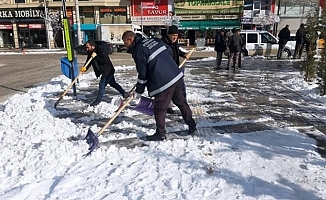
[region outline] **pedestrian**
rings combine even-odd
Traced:
[[[136,86],[135,95],[136,99],[143,93],[146,86],[150,97],[154,97],[154,112],[156,124],[156,130],[154,135],[148,136],[145,139],[152,141],[161,141],[166,139],[165,120],[168,105],[172,99],[173,103],[180,109],[183,119],[189,128],[188,133],[189,135],[197,133],[196,124],[192,116],[192,112],[184,96],[182,89],[182,79],[184,75],[171,56],[166,46],[163,41],[157,38],[151,38],[143,39],[131,31],[125,31],[122,36],[123,41],[128,50],[127,52],[131,54],[135,62],[138,74],[138,78]]]
[[[279,39],[279,43],[278,41],[279,46],[277,55],[277,59],[282,59],[282,55],[284,50],[284,48],[290,38],[290,34],[289,25],[287,25],[282,29],[281,30],[278,35]]]
[[[304,29],[305,24],[301,24],[299,29],[297,30],[296,35],[296,41],[295,50],[294,54],[293,59],[300,59],[302,54],[305,42],[306,34],[305,27]]]
[[[223,53],[225,52],[226,48],[226,42],[225,35],[226,31],[223,29],[218,30],[216,31],[215,42],[215,46],[214,50],[217,52],[216,59],[216,65],[215,69],[219,70],[222,69],[221,65]]]
[[[238,68],[241,68],[242,64],[242,54],[243,56],[242,51],[245,47],[246,44],[246,40],[244,34],[243,36],[239,31],[240,38],[241,36],[241,40],[242,46],[241,44],[241,49],[238,59]]]
[[[99,88],[98,92],[97,97],[90,105],[91,106],[95,106],[99,104],[102,100],[104,96],[107,84],[119,91],[123,98],[127,98],[128,97],[128,93],[115,81],[115,77],[114,76],[115,70],[111,61],[109,57],[108,56],[109,50],[108,52],[108,47],[106,47],[107,43],[103,41],[98,41],[88,40],[85,45],[88,53],[87,59],[88,61],[91,57],[91,56],[94,51],[97,55],[91,62],[88,66],[85,66],[80,69],[81,72],[86,72],[89,68],[91,64],[97,78],[101,77],[99,84]]]
[[[178,67],[179,67],[180,63],[179,57],[181,57],[185,59],[189,59],[189,55],[179,49],[178,39],[179,31],[177,26],[173,25],[169,27],[168,28],[168,34],[165,36],[164,36],[161,38],[168,48],[168,50],[173,59]],[[167,110],[167,113],[172,114],[176,113],[175,112],[172,107],[173,105],[174,104],[170,103]],[[186,98],[186,88],[185,83],[183,78],[182,81],[182,89],[184,97]],[[181,70],[183,73],[184,75],[185,68],[183,67],[182,66]]]
[[[231,62],[233,61],[234,70],[238,70],[239,64],[239,57],[241,52],[243,41],[242,43],[242,38],[240,35],[240,30],[238,29],[236,29],[232,36],[231,35],[228,41],[228,46],[230,51],[230,55],[228,59],[228,64],[227,69],[230,69]]]

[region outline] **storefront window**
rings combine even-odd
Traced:
[[[12,24],[1,24],[0,27],[0,48],[6,47],[7,48],[13,48],[13,35]]]
[[[29,48],[37,48],[46,47],[46,33],[44,24],[17,24],[18,28],[18,35],[19,47],[23,47],[22,46]]]
[[[94,11],[94,7],[80,7],[80,20],[82,24],[94,24],[95,22]]]
[[[126,7],[100,7],[100,23],[105,24],[115,24],[126,23],[127,18],[126,11],[127,11]]]
[[[18,3],[25,3],[25,0],[15,0],[15,4]]]

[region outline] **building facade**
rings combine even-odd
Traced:
[[[275,14],[279,16],[280,20],[275,26],[274,31],[276,34],[286,25],[290,25],[290,27],[289,28],[292,34],[296,33],[297,29],[299,28],[301,23],[306,23],[308,14],[316,9],[316,5],[318,5],[318,2],[322,2],[322,0],[319,1],[315,0],[308,1],[302,0],[273,0],[272,3],[271,9],[273,10]]]
[[[243,10],[243,0],[176,0],[174,4],[174,11],[177,16],[180,17],[180,29],[183,30],[185,37],[190,40],[190,44],[194,44],[196,42],[196,38],[206,38],[206,44],[213,44],[214,42],[213,38],[215,37],[216,30],[223,28],[225,29],[240,28],[240,18],[242,14]]]
[[[79,0],[79,12],[82,43],[90,39],[96,39],[97,34],[96,29],[99,24],[117,24],[132,23],[142,26],[144,32],[148,35],[165,34],[167,26],[174,24],[178,25],[184,38],[192,44],[196,43],[197,38],[206,38],[206,44],[214,44],[214,38],[217,30],[222,28],[227,29],[237,28],[248,29],[254,29],[258,27],[255,23],[255,15],[270,12],[272,5],[269,0],[260,0],[262,1],[251,0],[147,0]],[[53,25],[53,15],[62,18],[62,0],[0,0],[0,48],[7,47],[19,48],[23,45],[32,48],[48,47],[48,45],[62,47],[64,46],[63,35],[62,30],[57,30]],[[74,46],[78,40],[77,33],[77,24],[75,8],[75,2],[72,0],[66,0],[66,4],[67,16],[72,27]],[[61,23],[60,19],[57,23]]]
[[[47,22],[50,24],[53,20],[50,16],[58,16],[62,19],[62,0],[40,0],[2,0],[0,3],[0,48],[19,48],[23,46],[30,48],[37,48],[48,47],[48,37],[52,46],[64,47],[63,34],[61,30],[58,31],[54,30],[52,26],[47,26]],[[87,1],[83,0],[79,0],[79,11],[82,35],[82,40],[86,41],[89,39],[96,39],[96,24],[119,23],[130,23],[130,1],[119,0],[107,1],[93,0]],[[66,0],[67,17],[74,32],[73,36],[75,41],[77,41],[77,30],[75,10],[75,4],[73,0]],[[49,34],[47,34],[47,27],[48,27]],[[59,13],[59,15],[55,15],[55,13]],[[60,19],[57,23],[61,23]]]

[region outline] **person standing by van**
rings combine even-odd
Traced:
[[[239,57],[241,52],[242,46],[242,42],[243,44],[242,38],[240,35],[240,30],[238,29],[236,29],[233,35],[229,38],[228,42],[228,46],[230,50],[230,55],[228,59],[228,64],[227,69],[231,69],[230,68],[231,63],[233,59],[233,62],[234,70],[238,70],[239,66]]]
[[[215,42],[215,46],[214,50],[217,52],[216,59],[216,65],[215,69],[219,70],[222,69],[221,65],[223,53],[225,52],[226,48],[226,44],[225,35],[226,31],[224,29],[220,29],[222,30],[216,31]]]
[[[297,30],[296,35],[296,41],[295,50],[294,54],[293,59],[300,59],[302,54],[305,42],[306,34],[305,27],[304,29],[304,24],[301,24],[299,29]]]
[[[279,33],[278,35],[279,39],[279,47],[277,55],[277,59],[281,59],[282,58],[282,54],[285,46],[290,38],[290,36],[289,25],[286,25]]]

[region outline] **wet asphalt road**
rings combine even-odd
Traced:
[[[57,76],[62,74],[60,67],[60,58],[66,56],[63,54],[30,54],[26,54],[8,55],[0,54],[0,102],[4,101],[9,97],[16,93],[24,93],[30,88],[39,84],[45,83]],[[110,55],[110,57],[114,65],[134,65],[133,61],[130,54],[124,53],[115,53]],[[215,52],[193,52],[192,59],[211,56],[216,54]],[[81,66],[85,63],[86,57],[85,55],[77,55],[79,66]]]

